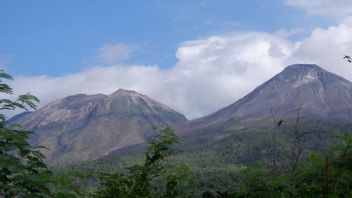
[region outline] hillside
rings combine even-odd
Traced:
[[[197,167],[245,166],[258,163],[269,163],[273,156],[269,152],[273,148],[273,144],[278,144],[276,153],[278,158],[287,156],[294,138],[292,133],[296,131],[302,134],[313,131],[305,136],[301,143],[303,148],[312,151],[325,151],[332,144],[334,135],[346,132],[345,128],[351,124],[352,108],[352,83],[315,65],[303,64],[289,65],[281,72],[270,79],[236,102],[207,116],[183,123],[176,127],[176,132],[182,138],[179,147],[179,152],[172,157],[179,163],[189,163]],[[114,164],[118,167],[119,161],[134,160],[138,157],[138,153],[143,153],[143,146],[136,146],[116,151],[107,156],[102,158],[100,164]],[[283,124],[279,127],[273,123],[283,119]]]
[[[21,114],[10,120],[10,123],[16,123],[21,125],[26,129],[36,131],[30,142],[34,144],[42,145],[48,148],[45,153],[50,163],[76,162],[84,160],[91,160],[106,155],[112,151],[122,148],[137,144],[145,143],[148,138],[153,135],[152,127],[165,124],[172,126],[187,121],[186,117],[166,106],[146,96],[133,91],[123,90],[121,89],[110,95],[87,95],[81,94],[54,101],[34,112]]]
[[[297,64],[288,66],[281,72],[266,82],[259,86],[250,93],[234,103],[209,115],[189,122],[181,126],[178,130],[180,134],[189,135],[206,129],[213,128],[217,131],[217,128],[235,127],[245,123],[272,121],[275,119],[289,119],[295,117],[298,109],[300,109],[300,114],[313,119],[331,123],[350,123],[352,116],[352,83],[341,77],[327,71],[316,65],[304,64]]]

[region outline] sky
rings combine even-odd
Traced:
[[[120,88],[133,90],[149,96],[171,107],[192,119],[211,113],[236,101],[289,65],[296,63],[315,63],[327,70],[352,80],[352,65],[341,58],[346,54],[352,53],[352,0],[240,0],[236,1],[228,0],[123,0],[119,1],[109,0],[59,0],[48,1],[0,0],[0,68],[14,76],[15,80],[10,83],[16,94],[29,92],[39,97],[43,106],[54,100],[78,93],[93,94],[101,93],[110,94]]]

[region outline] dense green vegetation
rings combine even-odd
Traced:
[[[328,155],[333,167],[333,156],[338,156],[336,152],[331,149],[333,145],[337,144],[342,141],[333,136],[329,133],[323,134],[331,140],[326,141],[322,138],[322,134],[318,132],[321,141],[311,134],[307,142],[302,141],[298,148],[300,154],[299,158],[293,158],[291,153],[295,137],[291,133],[285,134],[282,132],[283,137],[277,136],[277,141],[272,141],[271,133],[266,131],[255,133],[245,132],[222,139],[218,142],[210,142],[199,148],[193,148],[196,152],[189,152],[188,148],[184,148],[186,144],[181,143],[176,147],[174,153],[170,156],[168,161],[172,164],[177,165],[184,163],[188,165],[188,169],[189,182],[195,190],[194,197],[202,197],[202,194],[217,196],[228,194],[246,189],[252,180],[249,178],[262,178],[266,182],[272,181],[277,183],[277,180],[287,177],[292,177],[294,181],[301,172],[308,172],[314,169],[304,169],[313,164],[312,159],[325,159],[324,157]],[[141,146],[127,151],[122,151],[106,158],[93,162],[86,163],[74,168],[90,172],[99,171],[112,172],[121,171],[134,164],[143,164],[143,157],[138,154],[142,152],[145,147]],[[326,144],[326,148],[322,149],[322,144]],[[288,141],[282,141],[284,137]],[[319,162],[322,166],[325,162]],[[282,180],[282,182],[288,182],[288,180]],[[301,130],[302,134],[306,130]],[[254,133],[256,138],[252,138]],[[335,135],[337,132],[331,133]]]
[[[6,126],[5,122],[6,118],[4,114],[0,114],[0,197],[77,197],[82,195],[78,189],[74,187],[71,179],[64,175],[53,173],[43,161],[44,157],[40,150],[44,147],[32,147],[27,140],[32,132],[24,130],[21,130],[20,126]],[[35,108],[36,104],[39,100],[35,96],[28,94],[18,96],[18,99],[14,100],[6,99],[7,98],[0,99],[0,110],[2,111],[9,110]],[[11,87],[4,83],[4,80],[12,80],[12,77],[0,70],[0,93],[5,94],[13,94]]]
[[[108,197],[126,197],[144,198],[163,197],[167,198],[178,197],[182,194],[182,197],[190,197],[192,192],[185,192],[185,188],[180,188],[182,179],[186,176],[187,168],[186,166],[175,167],[167,163],[167,158],[171,150],[170,146],[177,142],[177,137],[170,128],[165,128],[157,130],[158,133],[154,139],[149,142],[148,149],[145,155],[145,159],[142,165],[135,165],[129,168],[129,174],[108,174],[102,175],[101,179],[103,183],[95,194],[95,197],[107,198]]]
[[[270,155],[266,158],[268,163],[263,163],[261,159],[255,164],[245,166],[223,161],[210,161],[216,159],[215,154],[207,153],[210,156],[205,156],[204,162],[210,160],[202,166],[202,162],[189,160],[176,151],[172,155],[168,156],[168,162],[176,166],[182,162],[187,162],[188,170],[184,173],[188,176],[175,183],[188,183],[177,191],[181,198],[185,192],[193,192],[190,197],[348,197],[351,191],[352,157],[352,135],[342,135],[335,141],[335,145],[330,150],[318,152],[311,151],[309,147],[305,147],[305,155],[296,163],[292,163],[296,161],[291,159],[291,155],[282,155],[281,158],[274,158]],[[120,156],[116,162],[123,161],[124,163],[114,166],[111,161],[105,159],[98,163],[85,164],[89,171],[99,170],[100,165],[105,165],[103,169],[107,172],[123,171],[126,164],[144,164],[143,157],[136,155],[130,157],[127,156],[143,148],[137,148],[124,156]],[[158,190],[154,191],[153,182],[149,186],[150,193],[155,197],[162,197],[162,192],[164,192],[166,181],[157,180],[159,182]],[[114,178],[121,182],[120,179],[127,176],[108,174],[109,179]],[[127,174],[129,179],[122,181],[124,182],[131,181],[135,173]],[[277,145],[280,149],[284,145]],[[294,169],[291,164],[296,164]],[[289,152],[289,146],[285,145]],[[171,170],[165,168],[166,172]],[[196,157],[192,153],[191,157]]]
[[[148,145],[136,146],[99,160],[74,166],[51,170],[44,161],[44,157],[41,151],[44,147],[34,147],[29,144],[28,139],[32,132],[24,130],[19,126],[7,126],[4,114],[0,114],[0,197],[98,197],[145,198],[202,197],[352,197],[352,135],[340,135],[336,138],[330,134],[337,134],[309,122],[293,121],[294,125],[290,126],[275,126],[271,132],[266,128],[257,128],[252,131],[237,131],[205,132],[206,135],[184,140],[189,142],[180,142],[171,129],[167,127],[157,129],[154,138],[149,141]],[[0,99],[0,111],[35,108],[38,100],[34,95],[27,94],[19,96],[17,100]],[[3,95],[12,94],[12,89],[3,80],[11,80],[12,76],[0,71],[0,91]],[[191,148],[185,147],[192,141],[202,141],[205,143]]]
[[[268,168],[259,167],[255,168],[249,168],[244,171],[243,187],[236,192],[230,193],[232,197],[305,197],[352,197],[352,135],[346,135],[341,138],[342,142],[332,150],[332,152],[328,155],[312,154],[308,163],[301,164],[301,166],[294,171],[290,172],[277,170],[275,166]]]

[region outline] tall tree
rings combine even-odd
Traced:
[[[28,137],[32,133],[29,131],[18,129],[16,130],[14,126],[5,126],[6,118],[3,112],[7,110],[24,109],[22,110],[34,109],[38,106],[35,105],[40,101],[36,97],[30,94],[23,95],[20,95],[16,100],[12,100],[5,98],[0,98],[0,111],[1,109],[0,118],[0,197],[22,197],[27,196],[44,197],[50,194],[49,184],[51,173],[46,165],[43,161],[44,155],[38,150],[40,147],[35,148],[30,145],[28,141]],[[13,90],[9,85],[5,83],[5,80],[13,80],[12,76],[11,76],[0,69],[0,91],[4,96],[13,94]]]
[[[177,142],[177,137],[169,127],[157,129],[157,135],[148,143],[148,150],[145,155],[145,159],[143,164],[133,166],[129,168],[129,174],[122,175],[117,173],[112,175],[106,174],[102,176],[102,187],[96,192],[95,196],[102,198],[118,197],[125,198],[148,198],[163,197],[168,198],[179,197],[179,193],[177,191],[178,182],[182,179],[182,173],[176,171],[171,171],[165,163],[171,151],[171,145]],[[165,184],[162,190],[153,185],[161,180],[156,181],[155,179],[159,179],[163,180]],[[184,167],[180,170],[184,173]]]

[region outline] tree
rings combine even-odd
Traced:
[[[271,142],[268,147],[271,152],[269,154],[271,158],[271,165],[273,170],[279,174],[279,171],[288,171],[293,172],[303,164],[303,162],[308,160],[309,153],[318,151],[320,152],[329,150],[329,145],[321,143],[323,140],[327,142],[333,128],[321,127],[321,120],[310,117],[306,115],[302,115],[302,106],[300,105],[299,107],[288,112],[295,116],[293,118],[284,120],[282,119],[277,119],[275,114],[271,112],[273,118],[275,129],[271,136]],[[283,144],[278,139],[279,136],[287,141]]]
[[[345,55],[343,59],[345,59],[350,63],[352,63],[352,59],[351,56],[347,55]]]
[[[167,198],[178,197],[177,186],[183,175],[182,173],[188,169],[181,168],[181,173],[177,171],[171,171],[165,163],[172,150],[170,146],[178,141],[177,137],[170,128],[167,127],[156,130],[157,134],[148,144],[148,149],[145,155],[145,159],[143,165],[135,165],[129,168],[129,174],[103,174],[101,178],[102,180],[102,185],[95,194],[95,197],[106,198],[114,197],[125,198],[148,198],[163,197]],[[158,178],[165,182],[164,188],[161,190],[154,184],[159,182]]]
[[[50,191],[48,184],[51,174],[47,166],[43,161],[44,156],[42,154],[38,149],[31,146],[28,142],[28,138],[31,133],[30,131],[20,130],[15,130],[12,126],[8,127],[5,125],[6,117],[2,112],[0,115],[0,196],[5,197],[17,197],[30,196],[43,197],[49,195]],[[5,99],[7,98],[0,99],[0,111],[9,110],[22,109],[27,110],[30,108],[35,109],[39,99],[29,93],[24,95],[20,95],[16,100]],[[3,81],[14,79],[8,74],[1,70],[0,73],[0,93],[9,95],[10,94],[14,94],[12,88]]]
[[[20,95],[16,100],[12,100],[5,98],[0,99],[0,176],[0,197],[76,197],[83,194],[79,194],[79,190],[73,186],[72,182],[66,175],[58,175],[51,172],[43,161],[44,156],[39,150],[45,148],[40,146],[34,147],[29,144],[28,139],[32,132],[26,130],[22,130],[20,126],[7,126],[6,122],[6,118],[3,112],[7,110],[23,109],[24,110],[35,109],[39,100],[38,98],[30,94],[23,95]],[[7,95],[13,94],[12,88],[3,81],[7,80],[11,80],[14,78],[0,69],[0,93]]]

